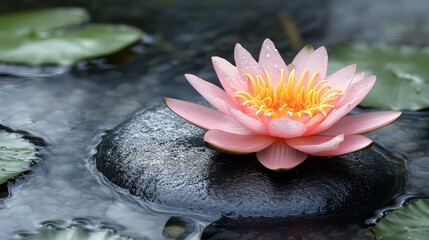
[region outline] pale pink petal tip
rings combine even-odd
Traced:
[[[337,71],[328,77],[327,80],[331,87],[333,88],[337,88],[345,92],[351,83],[355,75],[356,69],[356,64],[354,64],[343,68]]]
[[[326,48],[322,46],[318,48],[313,52],[311,54],[300,66],[296,66],[297,70],[297,76],[301,76],[302,73],[306,70],[307,70],[311,73],[318,73],[321,79],[325,78],[328,65],[328,56]]]
[[[284,170],[291,169],[295,167],[304,161],[308,156],[308,155],[292,148],[283,142],[278,141],[273,144],[265,149],[257,153],[257,157],[261,164],[267,168],[273,170]]]
[[[293,60],[291,64],[295,66],[295,67],[299,67],[302,63],[306,61],[309,56],[313,53],[314,49],[311,45],[306,45],[299,51]]]
[[[164,100],[167,107],[175,113],[186,120],[195,125],[201,128],[206,129],[222,129],[226,131],[237,133],[248,133],[249,131],[241,126],[241,125],[231,118],[218,111],[204,106],[193,103],[175,99],[169,98],[165,98]]]
[[[393,122],[399,118],[402,113],[397,111],[383,111],[379,112],[373,112],[351,115],[346,116],[344,117],[334,125],[330,128],[320,133],[322,135],[327,135],[331,136],[339,134],[345,134],[349,135],[354,134],[361,134],[376,130],[389,124]]]
[[[213,66],[217,75],[218,78],[222,86],[225,90],[230,96],[233,96],[235,92],[242,90],[247,90],[247,82],[240,79],[240,75],[238,70],[236,67],[226,60],[222,58],[214,56],[212,59]]]
[[[235,154],[241,154],[252,153],[257,152],[267,147],[272,144],[275,140],[268,136],[253,134],[243,135],[230,133],[215,129],[207,131],[203,139],[208,145],[216,150],[219,150],[223,152]]]
[[[234,103],[230,99],[226,92],[217,86],[198,77],[194,75],[190,74],[185,74],[185,77],[195,90],[203,96],[209,103],[215,107],[220,111],[225,114],[229,115],[228,106],[234,106]]]
[[[280,78],[280,74],[282,69],[287,72],[283,74],[288,77],[288,69],[284,61],[279,52],[276,48],[274,44],[270,39],[266,39],[263,43],[260,53],[259,58],[259,65],[269,73],[273,82],[273,85],[276,85]]]
[[[365,137],[361,135],[348,135],[343,138],[345,139],[339,144],[340,145],[336,149],[323,152],[319,152],[314,154],[316,156],[337,156],[346,154],[358,151],[367,147],[372,144],[372,140]]]
[[[262,70],[259,64],[248,51],[239,44],[237,43],[235,47],[234,53],[234,57],[237,69],[243,74],[247,74],[247,73],[253,76],[260,75],[262,75]]]
[[[328,136],[311,136],[301,137],[290,139],[286,139],[286,143],[292,147],[298,150],[311,155],[316,155],[319,153],[330,151],[338,149],[340,144],[344,141],[344,135],[342,134],[334,137]]]
[[[179,116],[193,124],[201,128],[206,129],[211,129],[211,125],[215,124],[211,121],[214,119],[220,119],[224,118],[224,114],[220,112],[210,108],[193,103],[171,98],[164,98],[164,102],[168,108]]]

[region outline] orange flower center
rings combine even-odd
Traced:
[[[279,118],[286,115],[292,118],[297,119],[305,114],[312,117],[319,113],[323,114],[326,118],[328,111],[336,106],[336,102],[339,97],[343,95],[341,89],[333,89],[326,80],[316,81],[318,73],[314,73],[305,85],[304,84],[308,70],[304,71],[300,77],[299,81],[295,81],[295,69],[291,70],[285,82],[284,69],[281,69],[280,78],[276,87],[273,86],[272,80],[268,72],[264,68],[265,77],[258,75],[255,78],[249,74],[245,74],[249,82],[249,91],[239,91],[235,93],[235,97],[242,100],[242,105],[254,109],[257,116],[262,114],[275,118]]]

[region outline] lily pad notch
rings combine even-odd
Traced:
[[[87,11],[80,8],[54,8],[12,13],[0,15],[0,36],[2,40],[0,43],[0,62],[15,64],[23,64],[32,66],[51,65],[60,65],[64,66],[76,64],[78,62],[87,59],[106,56],[115,53],[140,41],[143,35],[141,30],[131,26],[123,25],[101,24],[88,23],[90,17]]]

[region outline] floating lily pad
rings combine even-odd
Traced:
[[[79,61],[90,58],[105,56],[114,53],[139,41],[142,36],[142,32],[138,29],[133,27],[120,25],[97,24],[93,24],[71,27],[68,26],[82,23],[88,20],[88,16],[85,10],[77,8],[61,8],[59,9],[41,10],[24,12],[0,16],[0,61],[5,63],[24,64],[33,66],[46,65],[71,65]]]
[[[131,240],[131,238],[121,236],[116,234],[112,231],[107,229],[98,231],[91,231],[83,228],[77,227],[73,227],[66,229],[62,230],[48,229],[42,231],[37,234],[32,235],[22,238],[28,240]]]
[[[25,38],[7,38],[0,41],[0,61],[18,63],[23,63],[31,65],[39,65],[52,64],[69,65],[84,59],[103,56],[111,54],[139,40],[142,35],[141,31],[133,27],[118,25],[96,24],[93,24],[66,31],[59,31],[52,33],[47,36],[28,36]]]
[[[428,239],[429,233],[429,199],[420,199],[408,205],[390,213],[379,222],[373,230],[375,232],[377,239],[382,240],[382,239],[397,240],[403,239],[424,240]]]
[[[89,16],[86,10],[79,8],[56,8],[54,9],[45,9],[26,11],[11,13],[0,15],[0,35],[10,36],[11,35],[19,35],[19,36],[35,34],[52,30],[54,29],[71,25],[80,24],[89,20]]]
[[[421,48],[414,46],[387,44],[371,45],[357,44],[355,45],[338,47],[330,53],[330,72],[350,64],[357,64],[358,71],[365,71],[369,75],[373,74],[377,76],[376,84],[360,105],[364,107],[372,107],[396,110],[417,110],[424,109],[429,107],[429,98],[426,93],[429,92],[429,71],[427,67],[429,58],[429,48]]]
[[[4,183],[8,180],[28,170],[32,162],[37,158],[35,152],[35,146],[31,143],[24,139],[19,135],[15,133],[5,132],[7,131],[0,130],[0,184]]]

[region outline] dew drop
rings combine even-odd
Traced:
[[[244,55],[241,57],[244,59],[246,59],[246,56]]]
[[[267,51],[266,56],[268,58],[270,58],[270,55]]]
[[[279,66],[276,64],[275,63],[273,67],[276,68]]]

